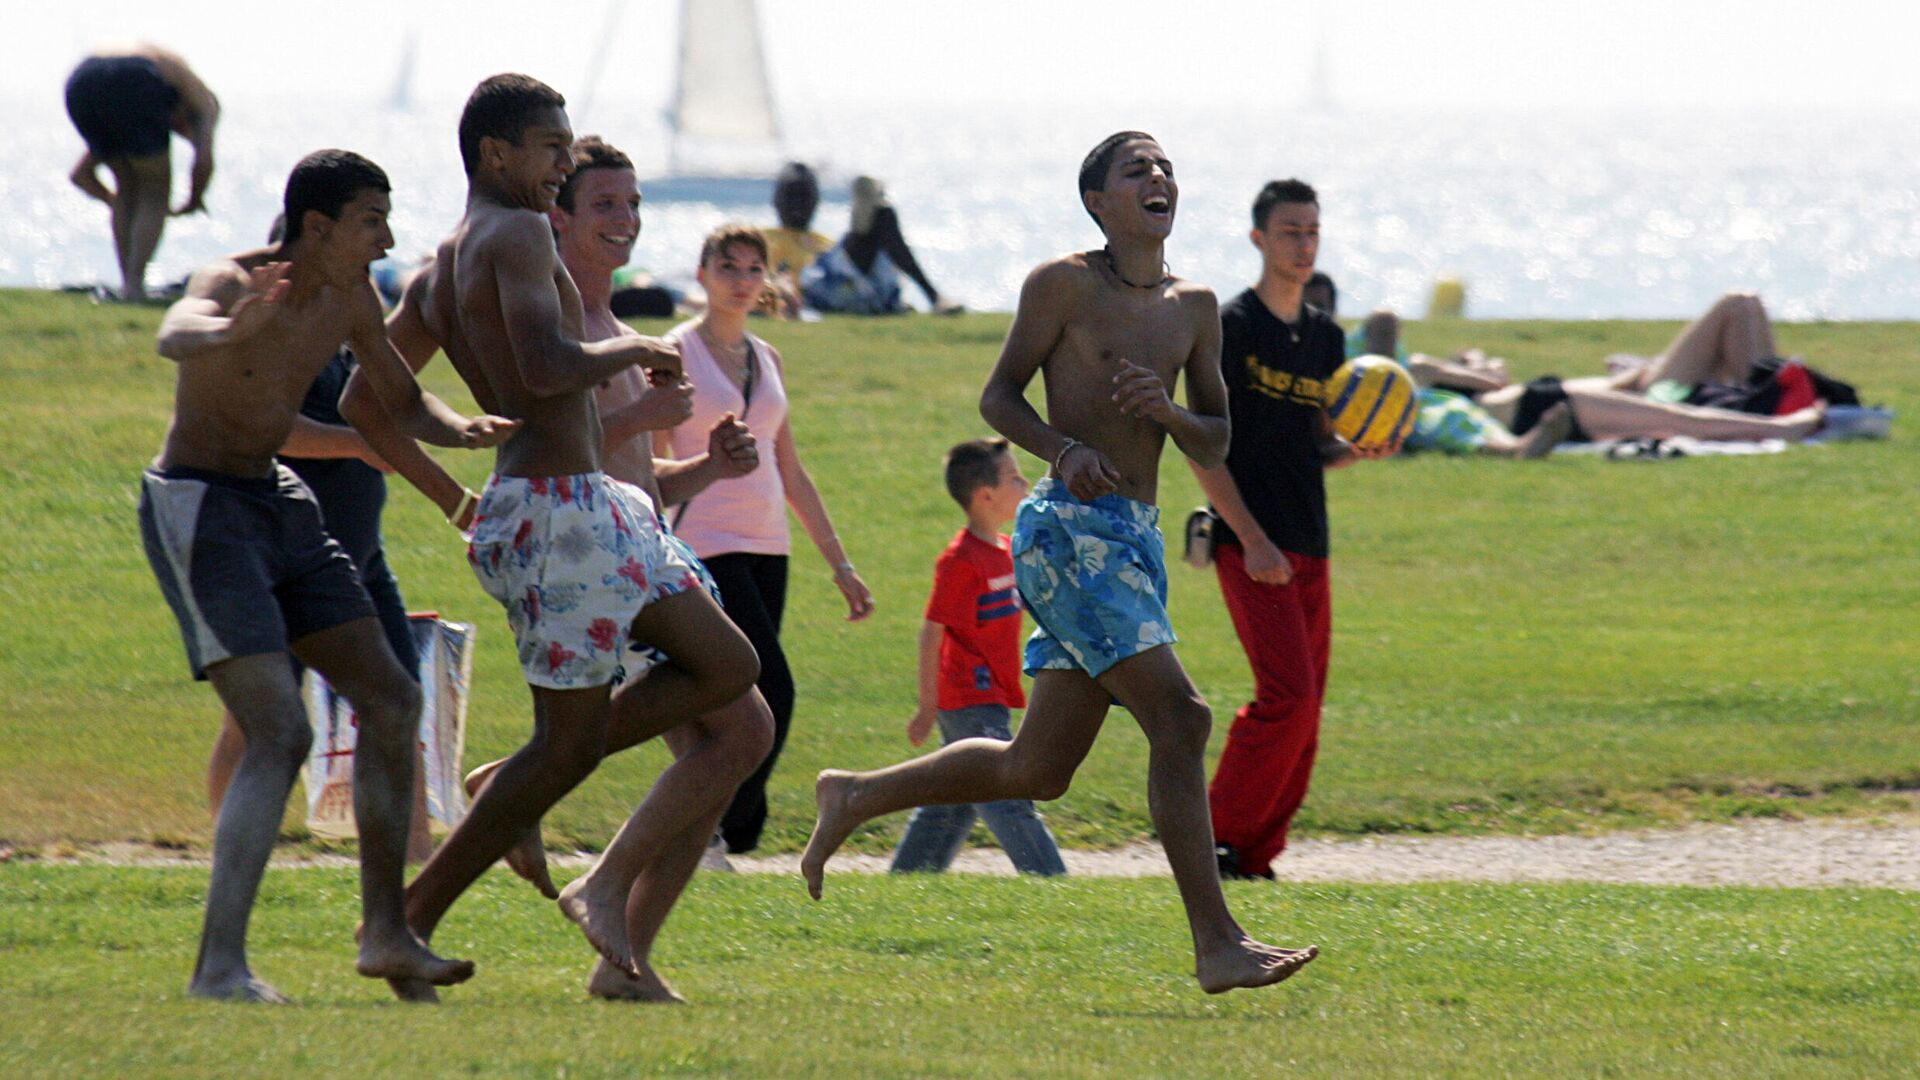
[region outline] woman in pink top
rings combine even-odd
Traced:
[[[658,455],[685,459],[706,452],[708,431],[723,414],[734,413],[773,453],[773,468],[761,467],[743,476],[717,481],[683,506],[671,520],[675,533],[692,547],[716,579],[726,613],[751,641],[762,662],[758,685],[773,714],[776,728],[772,753],[738,791],[721,824],[721,834],[731,853],[755,849],[767,816],[765,785],[786,740],[794,705],[794,682],[778,638],[784,606],[791,543],[787,511],[790,507],[833,572],[833,579],[848,603],[850,621],[863,619],[873,611],[873,598],[842,545],[820,495],[799,456],[790,426],[781,357],[768,343],[746,332],[748,316],[761,302],[766,287],[768,250],[763,235],[754,227],[734,225],[715,230],[704,242],[697,277],[709,296],[706,313],[675,328],[668,336],[679,343],[685,375],[695,386],[692,417],[655,437]]]

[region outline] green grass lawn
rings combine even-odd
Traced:
[[[1920,447],[1900,428],[1891,442],[1802,449],[1774,457],[1624,465],[1568,455],[1533,464],[1432,457],[1365,465],[1329,477],[1335,532],[1336,640],[1319,769],[1299,827],[1305,832],[1570,830],[1744,814],[1876,813],[1908,808],[1920,775],[1920,642],[1912,631],[1920,584],[1912,526]],[[118,839],[204,845],[209,832],[199,780],[219,712],[211,691],[188,680],[178,634],[142,556],[133,512],[137,473],[159,447],[169,410],[172,366],[151,352],[159,313],[18,290],[0,293],[0,530],[10,549],[0,576],[0,838],[31,849]],[[786,356],[799,444],[880,607],[871,621],[850,625],[822,562],[799,540],[786,634],[801,689],[794,733],[774,783],[770,848],[797,848],[811,821],[810,778],[822,765],[879,766],[910,753],[900,730],[912,706],[914,640],[934,558],[959,522],[939,483],[939,456],[952,442],[986,433],[973,404],[1006,327],[1005,316],[760,326]],[[529,704],[504,621],[470,576],[459,541],[424,500],[397,486],[388,512],[389,551],[410,604],[480,626],[468,763],[509,752],[528,732]],[[1409,345],[1434,350],[1474,343],[1510,358],[1517,375],[1595,373],[1610,350],[1657,351],[1676,327],[1660,323],[1412,323]],[[1148,835],[1142,737],[1119,713],[1070,792],[1046,811],[1066,843],[1111,846]],[[1912,324],[1783,325],[1780,341],[1913,420],[1920,409]],[[1172,604],[1184,660],[1216,708],[1216,743],[1251,682],[1210,576],[1174,565]],[[659,768],[655,750],[613,761],[549,817],[552,842],[603,843]],[[1161,495],[1171,523],[1199,500],[1191,476],[1169,455]],[[470,400],[443,361],[428,370],[429,386],[463,406]],[[477,488],[488,456],[437,451]],[[901,826],[889,819],[856,838],[856,846],[882,847]]]
[[[1,1074],[9,1077],[275,1075],[751,1076],[1142,1077],[1191,1076],[1886,1076],[1910,1073],[1920,1048],[1920,927],[1911,895],[1886,892],[1561,886],[1231,887],[1231,897],[1249,926],[1324,946],[1322,958],[1282,987],[1210,998],[1197,991],[1170,881],[831,878],[826,901],[812,905],[794,879],[700,876],[663,937],[656,959],[697,1008],[661,1009],[589,1001],[582,989],[590,951],[553,908],[503,872],[492,873],[453,913],[435,943],[482,966],[436,1010],[402,1006],[350,971],[355,882],[347,869],[271,872],[254,920],[254,966],[301,1003],[291,1010],[212,1004],[186,998],[204,871],[0,866]]]

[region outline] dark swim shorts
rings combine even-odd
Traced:
[[[1559,378],[1552,376],[1543,376],[1528,382],[1518,405],[1511,431],[1516,436],[1523,436],[1537,426],[1542,415],[1556,404],[1566,401],[1571,412],[1572,406]],[[1581,429],[1576,413],[1572,430],[1566,441],[1579,442],[1591,441],[1590,436]]]
[[[155,62],[142,56],[92,57],[80,63],[65,85],[66,107],[70,117],[94,155],[102,160],[151,157],[167,153],[172,111],[180,98],[176,89],[164,79]]]
[[[305,484],[289,469],[279,465],[268,477],[246,478],[189,468],[148,469],[143,476],[139,515],[148,560],[179,623],[194,678],[204,680],[206,667],[230,658],[288,651],[290,641],[377,613],[351,559],[323,528],[320,509]]]

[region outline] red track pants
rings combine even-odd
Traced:
[[[1234,848],[1243,872],[1262,873],[1285,848],[1289,823],[1305,798],[1316,753],[1330,648],[1331,610],[1327,559],[1286,552],[1293,569],[1293,579],[1285,586],[1264,585],[1246,576],[1243,548],[1230,542],[1217,545],[1215,563],[1227,609],[1250,663],[1254,679],[1254,700],[1237,711],[1210,787],[1210,807],[1216,841]]]

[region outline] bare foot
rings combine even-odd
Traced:
[[[1569,402],[1560,402],[1547,409],[1540,417],[1535,427],[1520,439],[1516,457],[1523,460],[1540,459],[1551,453],[1554,447],[1571,436],[1575,426],[1575,418]]]
[[[395,984],[421,982],[434,986],[454,985],[465,981],[473,975],[475,968],[471,961],[440,958],[409,933],[400,939],[379,941],[363,937],[360,947],[356,969],[361,975],[372,978],[384,978]],[[396,994],[401,993],[400,986],[396,985]],[[403,1000],[412,1000],[402,993]]]
[[[622,895],[612,897],[597,895],[591,871],[571,882],[558,896],[558,904],[565,915],[579,927],[595,950],[618,970],[632,973],[634,969],[626,934],[626,897]]]
[[[397,998],[403,1002],[429,1004],[437,1004],[441,1001],[433,984],[423,979],[415,978],[390,978],[386,980],[390,988]]]
[[[817,821],[801,858],[801,871],[812,899],[819,900],[822,896],[825,864],[852,831],[860,822],[849,812],[848,803],[854,781],[853,773],[829,769],[819,773],[816,782]]]
[[[595,969],[587,986],[590,994],[603,999],[662,1004],[684,1004],[686,999],[647,965],[640,965],[640,977],[636,978],[602,958]]]
[[[504,860],[512,871],[532,884],[548,899],[558,899],[559,893],[549,873],[544,846],[537,822],[505,853]],[[463,784],[470,799],[476,798],[495,772],[504,763],[503,759],[479,766],[466,775]]]
[[[1297,972],[1318,955],[1317,945],[1302,949],[1284,949],[1244,938],[1234,946],[1199,956],[1196,966],[1196,975],[1204,991],[1210,994],[1222,993],[1233,989],[1268,986],[1285,980]]]
[[[247,970],[243,969],[225,978],[197,978],[190,984],[188,992],[192,996],[208,999],[254,1003],[291,1004],[291,1000],[276,989]]]

